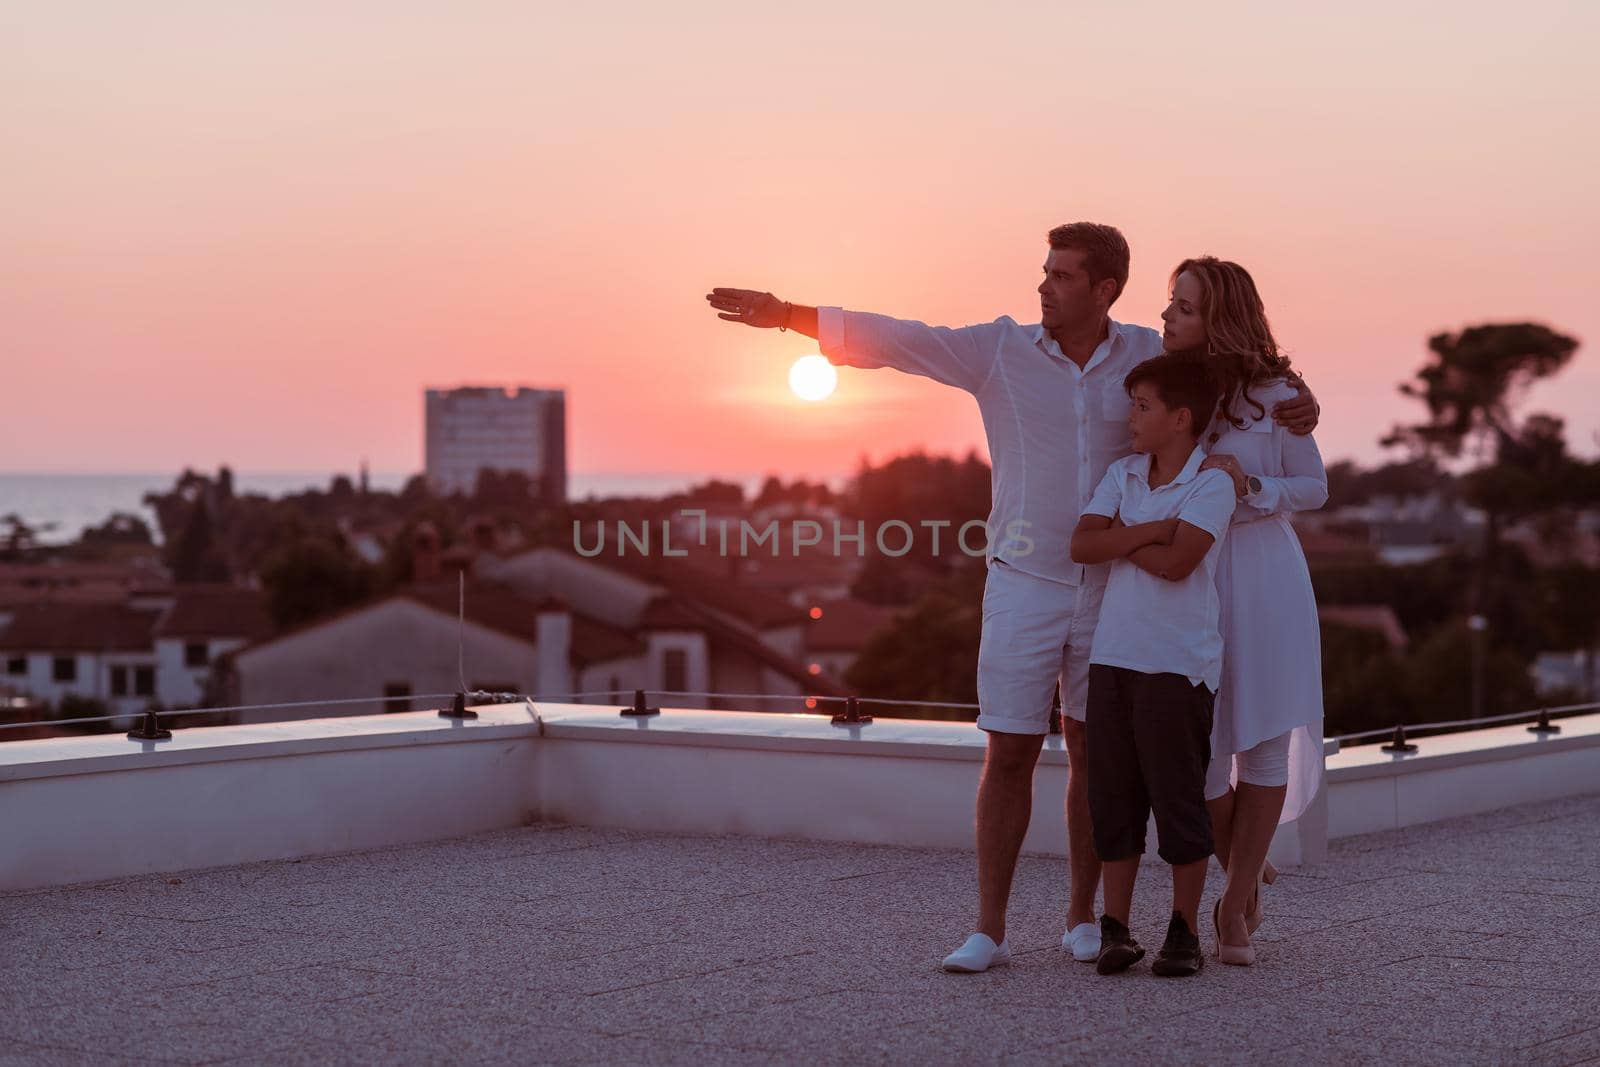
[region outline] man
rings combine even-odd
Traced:
[[[1121,232],[1106,224],[1074,223],[1052,229],[1039,292],[1041,322],[1024,326],[1010,318],[954,329],[833,308],[796,305],[754,290],[716,288],[706,298],[720,318],[760,328],[788,328],[817,339],[830,362],[862,368],[891,367],[972,392],[980,407],[992,462],[991,531],[978,673],[979,727],[987,732],[987,750],[977,797],[979,908],[976,932],[944,962],[949,971],[979,972],[1009,961],[1004,920],[1015,864],[1030,820],[1033,770],[1046,735],[1053,694],[1059,681],[1069,770],[1066,806],[1070,868],[1070,898],[1063,946],[1080,961],[1093,961],[1101,945],[1094,905],[1100,874],[1089,819],[1084,725],[1089,655],[1109,567],[1072,563],[1068,546],[1083,510],[1110,463],[1129,454],[1128,399],[1122,383],[1129,369],[1163,351],[1159,332],[1115,322],[1107,314],[1127,282],[1130,252]],[[1310,432],[1316,421],[1315,401],[1306,393],[1276,410],[1275,417],[1294,432]]]

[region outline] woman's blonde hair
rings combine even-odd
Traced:
[[[1297,380],[1287,355],[1281,352],[1272,334],[1259,293],[1249,273],[1236,263],[1206,256],[1183,260],[1172,273],[1170,282],[1174,287],[1179,276],[1188,271],[1201,287],[1200,313],[1206,329],[1207,341],[1205,348],[1196,353],[1205,359],[1217,381],[1221,395],[1219,410],[1229,423],[1239,429],[1244,423],[1237,413],[1241,400],[1256,408],[1256,418],[1265,418],[1265,407],[1249,395],[1249,389],[1279,378]]]

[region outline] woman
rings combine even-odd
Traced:
[[[1273,338],[1253,279],[1236,263],[1203,257],[1182,262],[1172,276],[1172,300],[1163,315],[1165,347],[1172,352],[1193,352],[1207,360],[1222,390],[1218,411],[1202,442],[1209,454],[1202,468],[1222,468],[1233,478],[1239,502],[1219,555],[1217,575],[1224,643],[1222,680],[1215,706],[1211,764],[1205,789],[1218,858],[1229,877],[1214,913],[1218,957],[1225,963],[1248,965],[1255,960],[1248,936],[1260,924],[1259,883],[1272,873],[1265,858],[1278,823],[1298,818],[1319,788],[1322,765],[1322,703],[1318,612],[1305,557],[1287,515],[1321,507],[1327,496],[1326,473],[1313,438],[1289,433],[1269,415],[1276,403],[1294,396],[1296,376]]]

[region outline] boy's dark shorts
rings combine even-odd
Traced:
[[[1127,859],[1144,853],[1147,822],[1153,809],[1158,831],[1158,854],[1168,864],[1179,865],[1204,859],[1214,852],[1210,818],[1204,798],[1204,782],[1209,761],[1214,693],[1178,674],[1151,674],[1094,663],[1089,670],[1086,727],[1088,793],[1096,852],[1102,861]]]

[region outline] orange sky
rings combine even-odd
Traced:
[[[1393,388],[1421,362],[1428,333],[1490,319],[1537,318],[1586,340],[1574,366],[1530,402],[1566,416],[1575,449],[1593,455],[1600,430],[1600,304],[1593,295],[1600,217],[1591,188],[1600,164],[1600,84],[1590,52],[1600,33],[1600,5],[1549,2],[1343,5],[1011,4],[1000,14],[908,4],[561,5],[524,3],[20,3],[0,8],[0,342],[5,374],[0,470],[117,471],[218,465],[257,470],[417,469],[424,386],[503,382],[566,387],[574,470],[837,476],[863,455],[983,446],[975,408],[965,394],[887,372],[844,371],[834,399],[812,406],[789,396],[785,373],[806,339],[721,324],[700,297],[718,283],[950,324],[1037,313],[1033,290],[1049,226],[1081,218],[1121,225],[1135,256],[1117,318],[1154,323],[1173,262],[1204,251],[1241,261],[1256,274],[1276,330],[1325,403],[1324,454],[1376,460],[1375,438],[1411,407]]]

